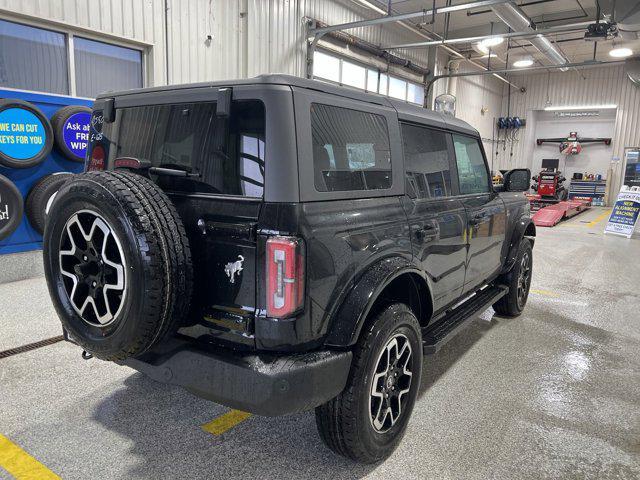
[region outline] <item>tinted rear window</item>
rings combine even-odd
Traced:
[[[183,170],[189,173],[189,177],[167,176],[151,176],[165,190],[262,197],[263,193],[265,160],[265,114],[263,104],[258,101],[234,101],[229,118],[216,116],[216,104],[211,102],[153,105],[118,109],[115,123],[103,124],[103,138],[99,141],[108,151],[109,167],[117,158],[135,158],[149,166]]]
[[[335,191],[389,189],[392,182],[389,135],[385,116],[322,104],[312,104],[311,109],[311,118],[314,170],[314,181],[316,189],[322,192]]]

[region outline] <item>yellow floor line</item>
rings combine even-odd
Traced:
[[[556,227],[584,227],[587,225],[580,223],[573,223],[565,222],[561,222],[557,224]]]
[[[0,466],[13,476],[18,480],[60,480],[60,477],[52,472],[41,463],[7,438],[0,433]]]
[[[608,218],[611,212],[611,208],[597,217],[592,221],[586,224],[588,227],[592,227],[606,218]]]
[[[530,292],[536,294],[542,295],[559,298],[561,296],[560,295],[553,292],[547,291],[548,290],[531,289]]]
[[[220,435],[224,433],[237,425],[251,416],[252,414],[237,410],[231,410],[210,422],[201,426],[203,430],[214,435]]]

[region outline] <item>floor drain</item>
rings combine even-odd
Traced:
[[[23,353],[43,347],[54,344],[63,340],[64,340],[64,336],[57,336],[51,338],[14,348],[3,351],[0,352],[0,359],[9,357],[18,354]]]

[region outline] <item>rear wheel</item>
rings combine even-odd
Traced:
[[[363,333],[354,351],[354,357],[347,385],[342,393],[327,403],[316,408],[316,422],[320,436],[325,444],[334,452],[362,463],[372,463],[388,457],[398,445],[404,434],[416,400],[420,382],[423,355],[420,327],[416,318],[409,308],[402,304],[392,304],[380,312]]]
[[[523,238],[520,243],[515,263],[511,270],[500,279],[509,287],[508,293],[492,306],[498,315],[512,317],[520,315],[525,307],[528,297],[532,275],[532,264],[533,260],[531,243],[527,238]]]

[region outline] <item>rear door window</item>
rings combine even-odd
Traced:
[[[233,101],[230,116],[226,117],[216,116],[216,102],[168,104],[121,108],[117,110],[116,122],[103,125],[103,142],[108,143],[108,150],[116,149],[109,156],[111,162],[119,158],[135,158],[144,165],[185,171],[187,176],[151,175],[162,188],[171,191],[208,193],[262,198],[264,189],[265,147],[265,111],[261,101]]]
[[[407,193],[414,198],[432,198],[447,197],[452,195],[448,144],[447,139],[448,134],[439,130],[407,124],[401,124],[401,131],[403,140],[405,172],[407,181]]]
[[[369,190],[388,189],[392,186],[391,156],[389,135],[385,116],[345,108],[314,103],[311,107],[311,118],[315,189],[321,192],[359,190]]]
[[[481,147],[478,140],[475,138],[462,135],[453,134],[453,138],[458,174],[460,195],[468,194],[485,193],[489,193],[489,180],[488,173]]]

